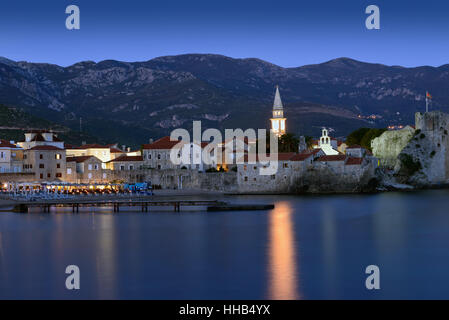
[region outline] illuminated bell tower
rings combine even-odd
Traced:
[[[279,137],[286,133],[286,118],[284,118],[283,109],[283,107],[279,91],[279,87],[277,86],[276,85],[276,90],[274,102],[273,107],[273,117],[269,120],[271,120],[271,128],[275,134]]]

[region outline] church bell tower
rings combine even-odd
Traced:
[[[273,115],[271,119],[271,128],[275,134],[279,137],[286,133],[286,118],[284,118],[283,109],[283,107],[279,91],[279,87],[277,86],[276,85],[276,90],[274,102],[273,107]]]

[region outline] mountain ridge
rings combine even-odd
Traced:
[[[15,62],[6,58],[0,58],[0,103],[22,108],[31,113],[72,128],[79,128],[80,117],[87,133],[109,140],[132,144],[144,143],[149,138],[155,138],[167,134],[177,126],[189,129],[193,120],[202,120],[205,128],[214,127],[219,129],[241,127],[268,128],[275,85],[280,85],[289,130],[296,134],[318,135],[317,124],[322,120],[321,126],[333,127],[340,136],[359,126],[384,127],[388,125],[413,123],[414,113],[423,109],[426,91],[430,91],[435,98],[432,107],[448,112],[449,100],[449,63],[439,67],[423,66],[410,68],[363,62],[345,57],[333,59],[322,63],[290,68],[285,68],[257,58],[235,58],[214,54],[183,54],[181,55],[163,56],[140,62],[126,62],[114,60],[92,61],[82,61],[66,67],[44,63]],[[361,116],[342,121],[335,109]],[[310,106],[305,109],[312,110],[306,118],[303,112],[296,112],[297,104]],[[369,114],[377,116],[368,119]]]

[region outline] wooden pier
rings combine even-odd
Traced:
[[[89,200],[63,201],[59,200],[51,201],[21,202],[16,204],[13,211],[17,212],[26,213],[28,212],[29,208],[40,208],[44,212],[50,212],[51,207],[72,207],[72,212],[76,213],[79,212],[80,207],[112,207],[114,212],[120,212],[120,207],[140,207],[142,212],[148,212],[150,207],[172,207],[175,212],[180,212],[182,207],[191,206],[202,206],[207,207],[224,205],[227,203],[215,200],[156,200],[126,199],[121,200]]]

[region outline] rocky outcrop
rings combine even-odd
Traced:
[[[415,133],[415,129],[411,126],[407,126],[401,130],[387,131],[380,136],[374,139],[371,144],[372,148],[373,154],[376,157],[380,160],[380,165],[384,167],[394,168],[399,162],[398,156],[402,151],[408,144],[413,137]]]
[[[449,137],[448,133],[449,129],[449,114],[438,111],[424,113],[416,113],[415,117],[416,129],[414,136],[398,156],[398,162],[395,169],[401,182],[406,182],[418,186],[430,186],[449,183]]]

